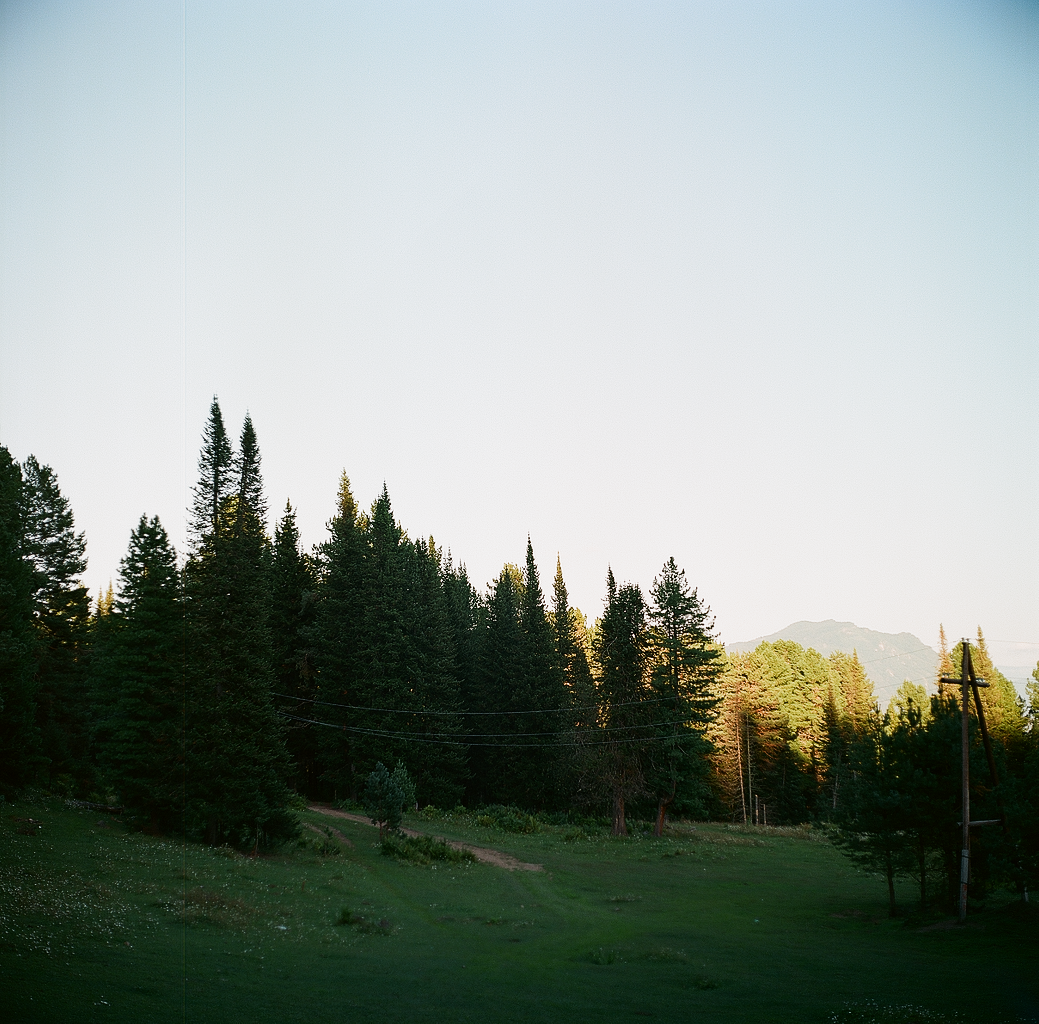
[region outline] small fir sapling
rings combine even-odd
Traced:
[[[366,813],[375,825],[379,826],[381,839],[385,830],[395,831],[400,826],[404,807],[413,804],[415,799],[414,785],[404,765],[400,761],[391,775],[380,760],[373,771],[368,777],[363,796],[363,801]]]

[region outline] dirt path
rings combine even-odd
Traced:
[[[470,851],[477,860],[508,870],[543,871],[543,865],[523,862],[501,851],[479,847],[457,841],[444,839],[452,848]],[[323,804],[311,804],[308,809],[323,815],[345,819],[372,827],[371,821],[367,817],[342,811]],[[420,837],[423,833],[402,827],[401,831],[407,836]],[[433,837],[439,839],[444,837]]]
[[[350,848],[354,847],[353,842],[337,829],[330,827],[328,830],[338,841]],[[307,823],[305,828],[321,836],[326,836],[326,831],[315,825]]]

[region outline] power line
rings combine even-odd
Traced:
[[[569,735],[573,732],[573,728],[539,732],[508,732],[486,733],[433,732],[417,733],[388,730],[371,730],[388,736],[442,738],[456,739],[460,737],[492,738],[511,737],[543,737]],[[669,726],[674,726],[691,724],[696,719],[689,718],[622,726],[611,726],[595,727],[598,733],[617,733]],[[346,727],[328,723],[339,728]]]
[[[428,734],[405,732],[392,732],[375,729],[363,729],[356,726],[337,725],[333,722],[319,722],[315,719],[305,719],[295,715],[289,715],[288,711],[277,711],[278,715],[296,722],[302,722],[308,725],[320,725],[326,728],[368,736],[376,736],[382,739],[402,739],[405,743],[438,744],[447,747],[508,747],[515,749],[542,747],[608,747],[620,744],[633,744],[662,743],[669,739],[683,738],[677,733],[667,736],[632,736],[628,738],[589,740],[576,739],[562,740],[552,743],[501,744],[471,743],[466,739],[443,739],[427,738]],[[532,735],[551,735],[551,733],[528,733]],[[670,726],[674,723],[663,723]]]
[[[598,710],[600,705],[590,705],[548,709],[532,709],[528,711],[492,711],[488,712],[468,711],[446,711],[367,707],[275,693],[271,695],[289,700],[365,712],[436,716],[501,716],[547,714],[565,714],[579,711]],[[613,703],[610,707],[623,707],[635,705],[646,705],[674,701],[675,697],[663,697],[629,702]]]

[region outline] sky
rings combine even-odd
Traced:
[[[1039,659],[1039,9],[1029,3],[576,3],[65,2],[0,0],[0,444],[52,466],[87,538],[91,591],[113,579],[139,516],[158,514],[181,551],[201,434],[214,394],[234,434],[248,411],[257,429],[272,516],[291,498],[307,547],[322,541],[344,468],[362,506],[387,485],[397,516],[412,536],[434,536],[482,589],[531,540],[547,590],[559,555],[572,601],[591,617],[601,614],[606,570],[646,588],[672,555],[714,613],[722,641],[750,640],[798,620],[839,619],[936,643],[940,622],[953,639],[984,629],[999,663],[1021,681]]]

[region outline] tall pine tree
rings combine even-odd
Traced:
[[[275,677],[274,682],[280,707],[287,698],[294,699],[295,717],[287,724],[287,746],[294,765],[295,788],[313,798],[319,795],[318,745],[314,728],[300,719],[313,717],[313,706],[307,702],[317,696],[312,652],[309,648],[307,635],[314,618],[316,577],[312,559],[300,549],[300,537],[293,508],[288,501],[275,532],[271,576],[271,628]]]
[[[651,684],[656,703],[657,740],[647,753],[647,781],[657,800],[656,835],[662,834],[666,811],[674,805],[678,811],[706,817],[710,796],[710,745],[705,734],[718,700],[713,696],[713,684],[719,670],[720,646],[714,641],[712,615],[671,557],[651,586],[649,649]]]
[[[91,670],[95,721],[95,746],[103,784],[113,787],[125,809],[145,817],[153,830],[181,829],[183,821],[184,779],[184,619],[175,551],[157,517],[143,517],[131,535],[129,547],[120,567],[119,590],[111,612],[99,618],[96,648]]]
[[[611,800],[613,834],[627,835],[626,806],[629,801],[646,793],[647,748],[653,741],[653,716],[655,705],[646,701],[652,696],[647,686],[647,608],[641,589],[632,583],[617,587],[611,568],[607,576],[607,603],[596,638],[596,653],[599,666],[598,695],[603,727],[601,749],[596,760],[598,781]]]
[[[327,722],[340,725],[338,733],[328,729],[323,749],[326,776],[338,789],[356,798],[377,762],[403,761],[413,776],[419,801],[451,806],[461,796],[465,770],[464,744],[458,717],[461,706],[458,680],[455,675],[452,629],[441,576],[440,553],[433,542],[411,542],[395,519],[385,486],[367,518],[359,517],[344,475],[338,515],[331,524],[332,537],[322,549],[322,577],[317,619],[314,631],[322,704],[317,705]]]
[[[71,505],[61,492],[55,473],[30,454],[24,466],[24,502],[25,552],[33,568],[33,596],[34,618],[39,640],[39,659],[37,667],[36,710],[52,782],[84,793],[91,787],[91,767],[89,759],[89,735],[87,667],[90,611],[89,595],[80,578],[87,566],[85,535],[76,532]]]
[[[529,734],[526,741],[546,744],[516,752],[517,781],[526,795],[525,804],[537,808],[560,806],[566,782],[566,747],[561,744],[569,740],[567,717],[564,710],[567,700],[563,677],[555,652],[552,634],[531,542],[528,535],[522,593],[519,610],[523,658],[523,684],[515,702],[526,715],[515,716],[517,731]]]
[[[186,757],[188,786],[184,825],[191,834],[204,835],[208,842],[245,844],[254,837],[291,835],[296,823],[287,809],[289,794],[286,781],[291,769],[284,742],[283,728],[272,701],[273,657],[270,629],[270,547],[266,534],[259,451],[251,418],[245,417],[238,456],[233,458],[218,404],[214,398],[204,437],[192,524],[192,555],[185,568],[189,715]]]
[[[45,766],[40,735],[35,719],[37,635],[33,625],[34,570],[26,549],[26,534],[24,484],[21,470],[6,447],[0,446],[0,795],[10,796],[34,779]]]
[[[469,721],[473,744],[471,749],[470,803],[527,803],[526,794],[518,773],[523,767],[523,756],[530,752],[514,747],[513,734],[523,731],[517,712],[529,712],[525,693],[527,680],[523,629],[520,620],[523,584],[522,577],[514,565],[506,565],[495,580],[488,598],[486,614],[479,643],[478,684],[468,710],[476,713]]]

